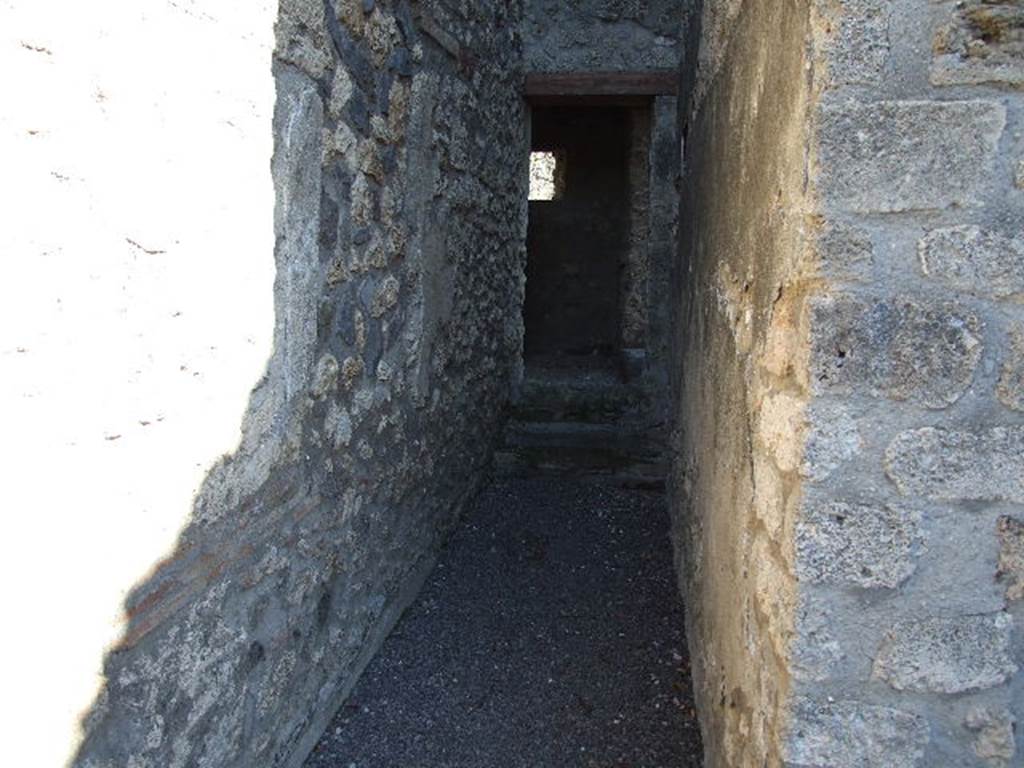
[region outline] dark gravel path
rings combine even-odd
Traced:
[[[701,764],[700,737],[690,698],[682,609],[674,583],[663,494],[622,489],[597,480],[536,478],[500,480],[480,495],[453,536],[417,602],[402,619],[307,762],[306,768],[665,768],[695,768]]]

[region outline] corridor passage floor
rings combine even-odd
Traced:
[[[624,489],[598,479],[501,479],[483,491],[465,514],[418,599],[401,620],[306,763],[307,768],[694,768],[701,764],[700,736],[691,701],[682,607],[675,584],[663,493]]]

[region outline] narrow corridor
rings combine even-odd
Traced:
[[[663,493],[627,489],[601,479],[534,478],[500,479],[481,493],[451,538],[421,594],[374,659],[306,764],[307,768],[499,768],[573,766],[592,768],[685,768],[701,765],[700,737],[690,692],[682,607],[674,581]]]

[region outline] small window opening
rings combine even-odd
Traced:
[[[564,193],[565,185],[565,151],[539,151],[530,153],[530,182],[529,201],[551,201],[561,199]]]

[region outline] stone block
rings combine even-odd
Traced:
[[[291,0],[282,4],[280,13],[275,29],[277,45],[276,56],[282,60],[299,68],[314,78],[322,77],[331,65],[331,58],[322,0]]]
[[[928,408],[942,409],[957,401],[970,385],[982,351],[980,319],[959,304],[904,297],[875,301],[849,296],[829,296],[816,299],[812,307],[813,334],[811,367],[813,384],[817,392],[841,394],[863,392],[879,397],[915,401]]]
[[[997,579],[1006,584],[1006,598],[1012,601],[1024,598],[1024,521],[1008,516],[1004,516],[999,519],[997,527],[1000,548],[997,572]]]
[[[933,41],[933,58],[931,68],[931,82],[937,85],[950,85],[992,83],[1015,85],[1024,84],[1024,6],[1017,0],[968,0],[956,4],[951,18],[936,31]]]
[[[1024,159],[1018,160],[1014,176],[1014,184],[1019,189],[1024,189]]]
[[[977,204],[981,188],[992,173],[999,140],[1006,123],[1006,107],[994,101],[975,100],[955,102],[885,101],[866,104],[857,102],[827,103],[821,109],[819,125],[819,182],[827,204],[858,212],[888,212],[941,209],[954,205]]]
[[[1004,356],[1000,376],[996,386],[996,393],[1000,402],[1007,407],[1016,411],[1024,411],[1024,325],[1018,325],[1009,332],[1009,344]]]
[[[969,431],[940,429],[931,427],[903,432],[896,437],[886,450],[886,472],[902,494],[919,496],[935,500],[964,500],[1024,502],[1024,427],[1010,426]]]
[[[945,283],[956,290],[998,298],[1019,298],[1024,295],[1024,237],[1018,235],[1010,237],[974,226],[961,226],[930,231],[919,243],[920,266],[923,274]]]
[[[337,385],[339,370],[339,365],[337,359],[329,353],[322,356],[317,362],[311,387],[312,396],[319,399],[325,397],[335,389]]]
[[[1002,684],[1018,670],[1011,656],[1012,617],[1003,613],[897,622],[884,638],[874,663],[873,675],[897,690],[926,691],[951,694],[991,688]]]
[[[795,617],[795,626],[790,647],[791,670],[795,680],[819,682],[830,678],[846,656],[839,639],[843,632],[837,630],[833,613],[836,609],[831,600],[818,598],[803,590]]]
[[[913,511],[839,502],[809,505],[796,527],[797,577],[806,581],[850,584],[866,588],[895,588],[913,573],[915,555],[921,544],[921,514]]]
[[[869,234],[862,229],[840,223],[830,223],[818,237],[818,251],[821,263],[821,270],[825,277],[852,280],[863,279],[868,276],[874,262],[874,253],[873,244]]]
[[[785,747],[786,765],[807,768],[913,768],[921,763],[929,738],[928,725],[923,718],[912,713],[888,707],[872,705],[854,701],[820,702],[799,698],[794,705],[789,735]]]
[[[973,742],[973,748],[976,755],[984,761],[984,765],[994,768],[1008,768],[1016,753],[1015,734],[1015,719],[1009,710],[980,706],[975,706],[968,712],[965,722],[966,727],[977,734]]]
[[[388,276],[376,289],[371,304],[370,313],[373,318],[379,318],[383,316],[393,309],[398,304],[400,291],[400,284],[396,277]]]
[[[835,32],[827,46],[829,81],[834,84],[871,84],[879,81],[890,52],[889,24],[891,13],[891,3],[880,0],[846,0],[837,6],[841,8],[834,26]]]
[[[810,425],[806,440],[801,468],[801,475],[812,481],[821,481],[827,478],[843,464],[860,454],[863,447],[863,440],[859,431],[858,422],[848,410],[838,405],[818,401],[809,406],[807,419]]]
[[[322,135],[324,120],[323,104],[315,81],[295,70],[284,68],[277,74],[277,101],[274,117],[274,132],[278,140],[272,162],[272,169],[277,195],[275,214],[275,231],[278,242],[277,259],[277,301],[282,311],[277,320],[279,327],[289,329],[281,337],[276,354],[280,356],[282,375],[270,378],[271,385],[283,384],[283,396],[289,399],[304,387],[313,370],[316,339],[317,291],[320,280],[319,258],[322,176]]]

